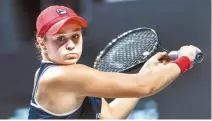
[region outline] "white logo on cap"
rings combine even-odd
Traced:
[[[58,9],[56,10],[58,14],[63,15],[63,14],[67,14],[67,11],[63,9]]]

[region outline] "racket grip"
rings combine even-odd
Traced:
[[[178,57],[178,51],[171,51],[168,55],[171,60],[176,60]]]
[[[194,60],[194,63],[201,63],[203,61],[204,57],[203,53],[201,52],[197,52]],[[178,51],[172,51],[168,54],[171,60],[176,60],[178,57]]]

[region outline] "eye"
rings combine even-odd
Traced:
[[[74,34],[73,36],[72,34],[72,39],[75,40],[79,39],[80,35],[78,34]]]
[[[57,36],[57,41],[60,41],[61,42],[66,40],[67,39],[63,36],[59,36],[58,38]]]

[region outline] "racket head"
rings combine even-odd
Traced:
[[[136,66],[145,62],[154,54],[156,53],[159,47],[161,47],[156,33],[153,29],[145,27],[142,27],[131,30],[130,30],[118,36],[109,43],[107,45],[99,54],[96,58],[95,62],[94,63],[94,68],[101,71],[110,72],[124,72],[127,70],[131,69]]]

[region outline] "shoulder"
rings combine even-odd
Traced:
[[[86,67],[89,68],[87,66],[80,64],[75,64],[73,65],[62,65],[52,66],[52,67],[47,69],[40,78],[40,80],[39,78],[41,84],[47,86],[55,86],[55,84],[58,88],[61,83],[61,79],[62,81],[65,80],[69,80],[69,82],[72,80],[76,80],[76,75],[79,79],[80,78],[79,73],[80,73],[84,70],[87,70],[85,69]]]
[[[44,73],[42,78],[45,79],[56,79],[58,77],[62,77],[60,76],[65,75],[73,73],[73,74],[78,72],[82,72],[85,68],[85,71],[87,67],[88,68],[87,66],[80,64],[75,64],[71,65],[62,65],[52,66],[50,69],[49,67],[47,71],[46,69],[45,75]]]
[[[62,72],[61,67],[59,66],[51,66],[53,67],[49,67],[40,77],[39,82],[42,84],[48,85],[48,84],[52,83],[52,81],[58,77]]]

